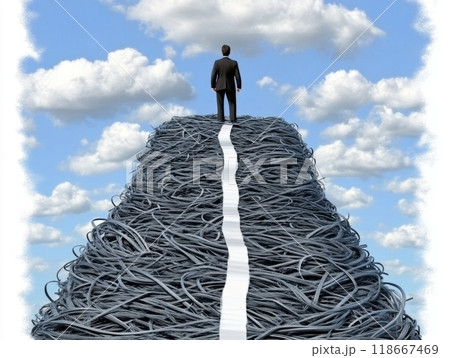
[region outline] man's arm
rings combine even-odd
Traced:
[[[242,83],[241,82],[241,78],[238,64],[236,61],[235,70],[235,77],[236,79],[237,91],[240,92]]]
[[[215,61],[213,67],[211,74],[211,87],[214,92],[216,87],[217,82],[218,66],[217,61]]]

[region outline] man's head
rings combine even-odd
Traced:
[[[229,55],[231,51],[230,46],[226,45],[223,45],[222,48],[222,52],[223,56],[229,56]]]

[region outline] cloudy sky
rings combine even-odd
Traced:
[[[83,244],[92,219],[106,217],[112,201],[122,190],[128,179],[126,165],[130,158],[145,145],[148,134],[175,115],[215,113],[215,96],[208,86],[213,61],[220,57],[220,47],[224,42],[232,47],[231,57],[239,61],[244,89],[238,95],[238,115],[279,116],[298,126],[305,142],[314,150],[318,171],[324,179],[327,196],[350,221],[371,254],[386,267],[386,280],[400,285],[411,299],[406,311],[419,319],[425,308],[425,287],[430,270],[423,257],[427,242],[427,233],[420,215],[421,204],[427,185],[419,169],[428,154],[429,135],[424,110],[426,100],[423,90],[425,55],[430,39],[420,1],[388,0],[369,1],[285,0],[206,1],[182,0],[161,1],[151,0],[54,0],[50,1],[29,1],[26,6],[26,26],[29,42],[27,56],[22,62],[20,104],[26,153],[23,164],[31,184],[27,233],[27,258],[31,283],[25,298],[32,315],[47,301],[43,289],[45,283],[54,279],[59,268],[73,258],[72,247]]]

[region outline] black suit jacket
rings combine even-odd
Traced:
[[[231,59],[227,57],[223,57],[223,58],[215,61],[212,71],[211,76],[211,88],[215,88],[216,91],[223,90],[231,90],[236,91],[236,85],[238,89],[241,89],[241,78],[237,61]]]

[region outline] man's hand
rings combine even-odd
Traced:
[[[215,92],[216,92],[216,89],[215,88],[211,88],[212,91]]]
[[[239,88],[237,88],[237,92],[241,92],[241,89]]]

